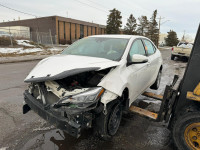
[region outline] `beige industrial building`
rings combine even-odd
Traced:
[[[163,46],[166,45],[165,39],[167,38],[167,34],[161,33],[159,35],[159,46]]]
[[[32,40],[36,42],[40,41],[38,42],[44,43],[43,41],[47,42],[47,39],[53,43],[56,44],[64,44],[73,42],[76,40],[87,36],[101,34],[105,34],[105,26],[94,23],[68,18],[57,16],[52,16],[48,17],[45,17],[30,19],[7,22],[4,22],[0,23],[0,28],[4,27],[9,28],[16,28],[16,26],[30,27],[30,35]]]

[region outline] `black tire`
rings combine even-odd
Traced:
[[[199,142],[194,141],[190,140],[189,135],[188,133],[193,132],[191,133],[195,132],[193,131],[195,127],[192,125],[198,125],[195,123],[199,123],[198,126],[199,128],[200,126],[200,112],[185,112],[186,114],[179,117],[177,121],[175,121],[173,128],[173,137],[174,143],[178,149],[183,150],[197,149],[195,148],[198,144],[198,148],[200,148],[200,146]],[[198,134],[200,131],[198,130],[196,134]],[[190,128],[191,128],[191,130],[187,130]],[[198,136],[198,141],[200,137]],[[189,142],[187,141],[191,141],[191,143]],[[194,137],[193,135],[192,139]],[[191,144],[188,144],[189,143]]]
[[[99,116],[96,119],[96,129],[101,139],[106,140],[110,140],[112,136],[114,136],[116,133],[119,127],[121,121],[122,115],[122,107],[119,101],[115,100],[115,102],[111,102],[110,104],[107,104],[107,113],[101,112]]]
[[[174,60],[175,59],[175,55],[171,54],[171,60]]]
[[[159,70],[156,80],[152,86],[149,88],[156,90],[159,88],[162,74],[162,72],[163,71]]]
[[[189,58],[184,56],[185,57],[182,57],[183,62],[188,62]]]

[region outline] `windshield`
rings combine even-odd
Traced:
[[[124,52],[129,39],[111,38],[93,37],[88,37],[90,38],[85,38],[78,41],[74,43],[70,46],[64,50],[62,54],[77,55],[85,56],[96,57],[104,58],[116,61],[119,61],[121,58]]]

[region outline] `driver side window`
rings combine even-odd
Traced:
[[[143,44],[141,40],[138,40],[134,41],[130,49],[129,55],[130,59],[129,57],[130,61],[132,61],[132,56],[135,54],[144,55],[145,56],[146,55],[145,50]]]

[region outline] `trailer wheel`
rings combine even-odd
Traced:
[[[115,135],[118,130],[121,121],[122,115],[122,107],[120,103],[118,102],[111,103],[112,104],[108,104],[107,107],[107,113],[105,114],[102,112],[98,118],[96,118],[96,123],[99,136],[104,140],[110,140],[113,135]]]
[[[186,150],[190,149],[195,150],[200,150],[200,113],[198,112],[185,112],[188,113],[184,115],[178,118],[178,119],[175,123],[173,129],[173,138],[174,142],[178,149],[182,150]]]

